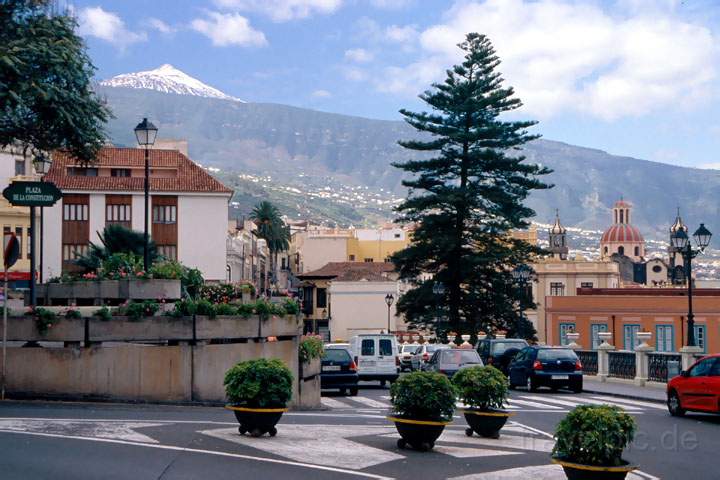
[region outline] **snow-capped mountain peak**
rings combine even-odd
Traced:
[[[169,64],[165,64],[153,70],[118,75],[109,79],[101,81],[100,85],[112,87],[121,87],[156,90],[161,92],[215,98],[242,102],[242,100],[224,93],[188,75]]]

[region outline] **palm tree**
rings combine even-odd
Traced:
[[[258,226],[257,235],[266,241],[270,255],[270,267],[272,282],[276,288],[277,276],[276,266],[277,264],[277,253],[289,250],[290,238],[290,229],[280,217],[280,213],[276,206],[267,201],[262,201],[255,206],[250,215],[251,220]]]

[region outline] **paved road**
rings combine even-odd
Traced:
[[[444,433],[431,454],[396,449],[397,432],[384,418],[390,403],[388,389],[364,388],[357,397],[323,396],[324,412],[290,412],[282,418],[277,437],[257,439],[239,436],[233,414],[220,408],[20,402],[0,404],[0,479],[166,479],[229,478],[356,479],[368,478],[488,480],[499,479],[563,479],[563,473],[549,463],[553,429],[564,414],[576,404],[609,403],[620,405],[636,417],[639,425],[638,438],[626,456],[639,464],[643,470],[632,479],[673,479],[691,476],[695,480],[718,478],[715,456],[720,449],[720,417],[694,415],[681,419],[671,418],[661,404],[586,394],[512,392],[509,407],[515,414],[497,441],[464,436],[464,421],[460,416]]]

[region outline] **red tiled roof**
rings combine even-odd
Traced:
[[[167,150],[153,149],[149,151],[150,169],[177,169],[177,176],[170,178],[150,177],[150,191],[180,192],[232,193],[232,191],[180,152],[176,150]],[[67,167],[81,164],[65,152],[57,151],[52,154],[53,161],[45,180],[53,183],[62,190],[115,191],[144,191],[144,177],[72,176],[67,175]],[[144,149],[134,148],[103,147],[91,167],[114,167],[121,168],[144,167]]]
[[[386,262],[331,262],[317,270],[297,275],[301,279],[325,278],[339,281],[391,281],[395,280],[393,273],[395,271],[394,264]]]

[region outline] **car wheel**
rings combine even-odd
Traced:
[[[527,384],[526,386],[528,391],[532,392],[536,392],[538,388],[538,387],[532,376],[528,376],[527,379]]]
[[[673,416],[679,417],[684,415],[686,411],[682,408],[679,396],[676,391],[672,390],[668,395],[667,404],[669,412]]]
[[[574,385],[571,388],[572,392],[578,394],[582,393],[583,389],[583,384],[581,383]]]
[[[385,387],[387,382],[385,380],[381,380],[380,382],[380,386],[384,388]]]
[[[345,396],[347,395],[347,390],[343,388],[339,390],[340,395]]]
[[[359,391],[358,388],[352,388],[350,391],[350,395],[353,396],[357,396]]]

